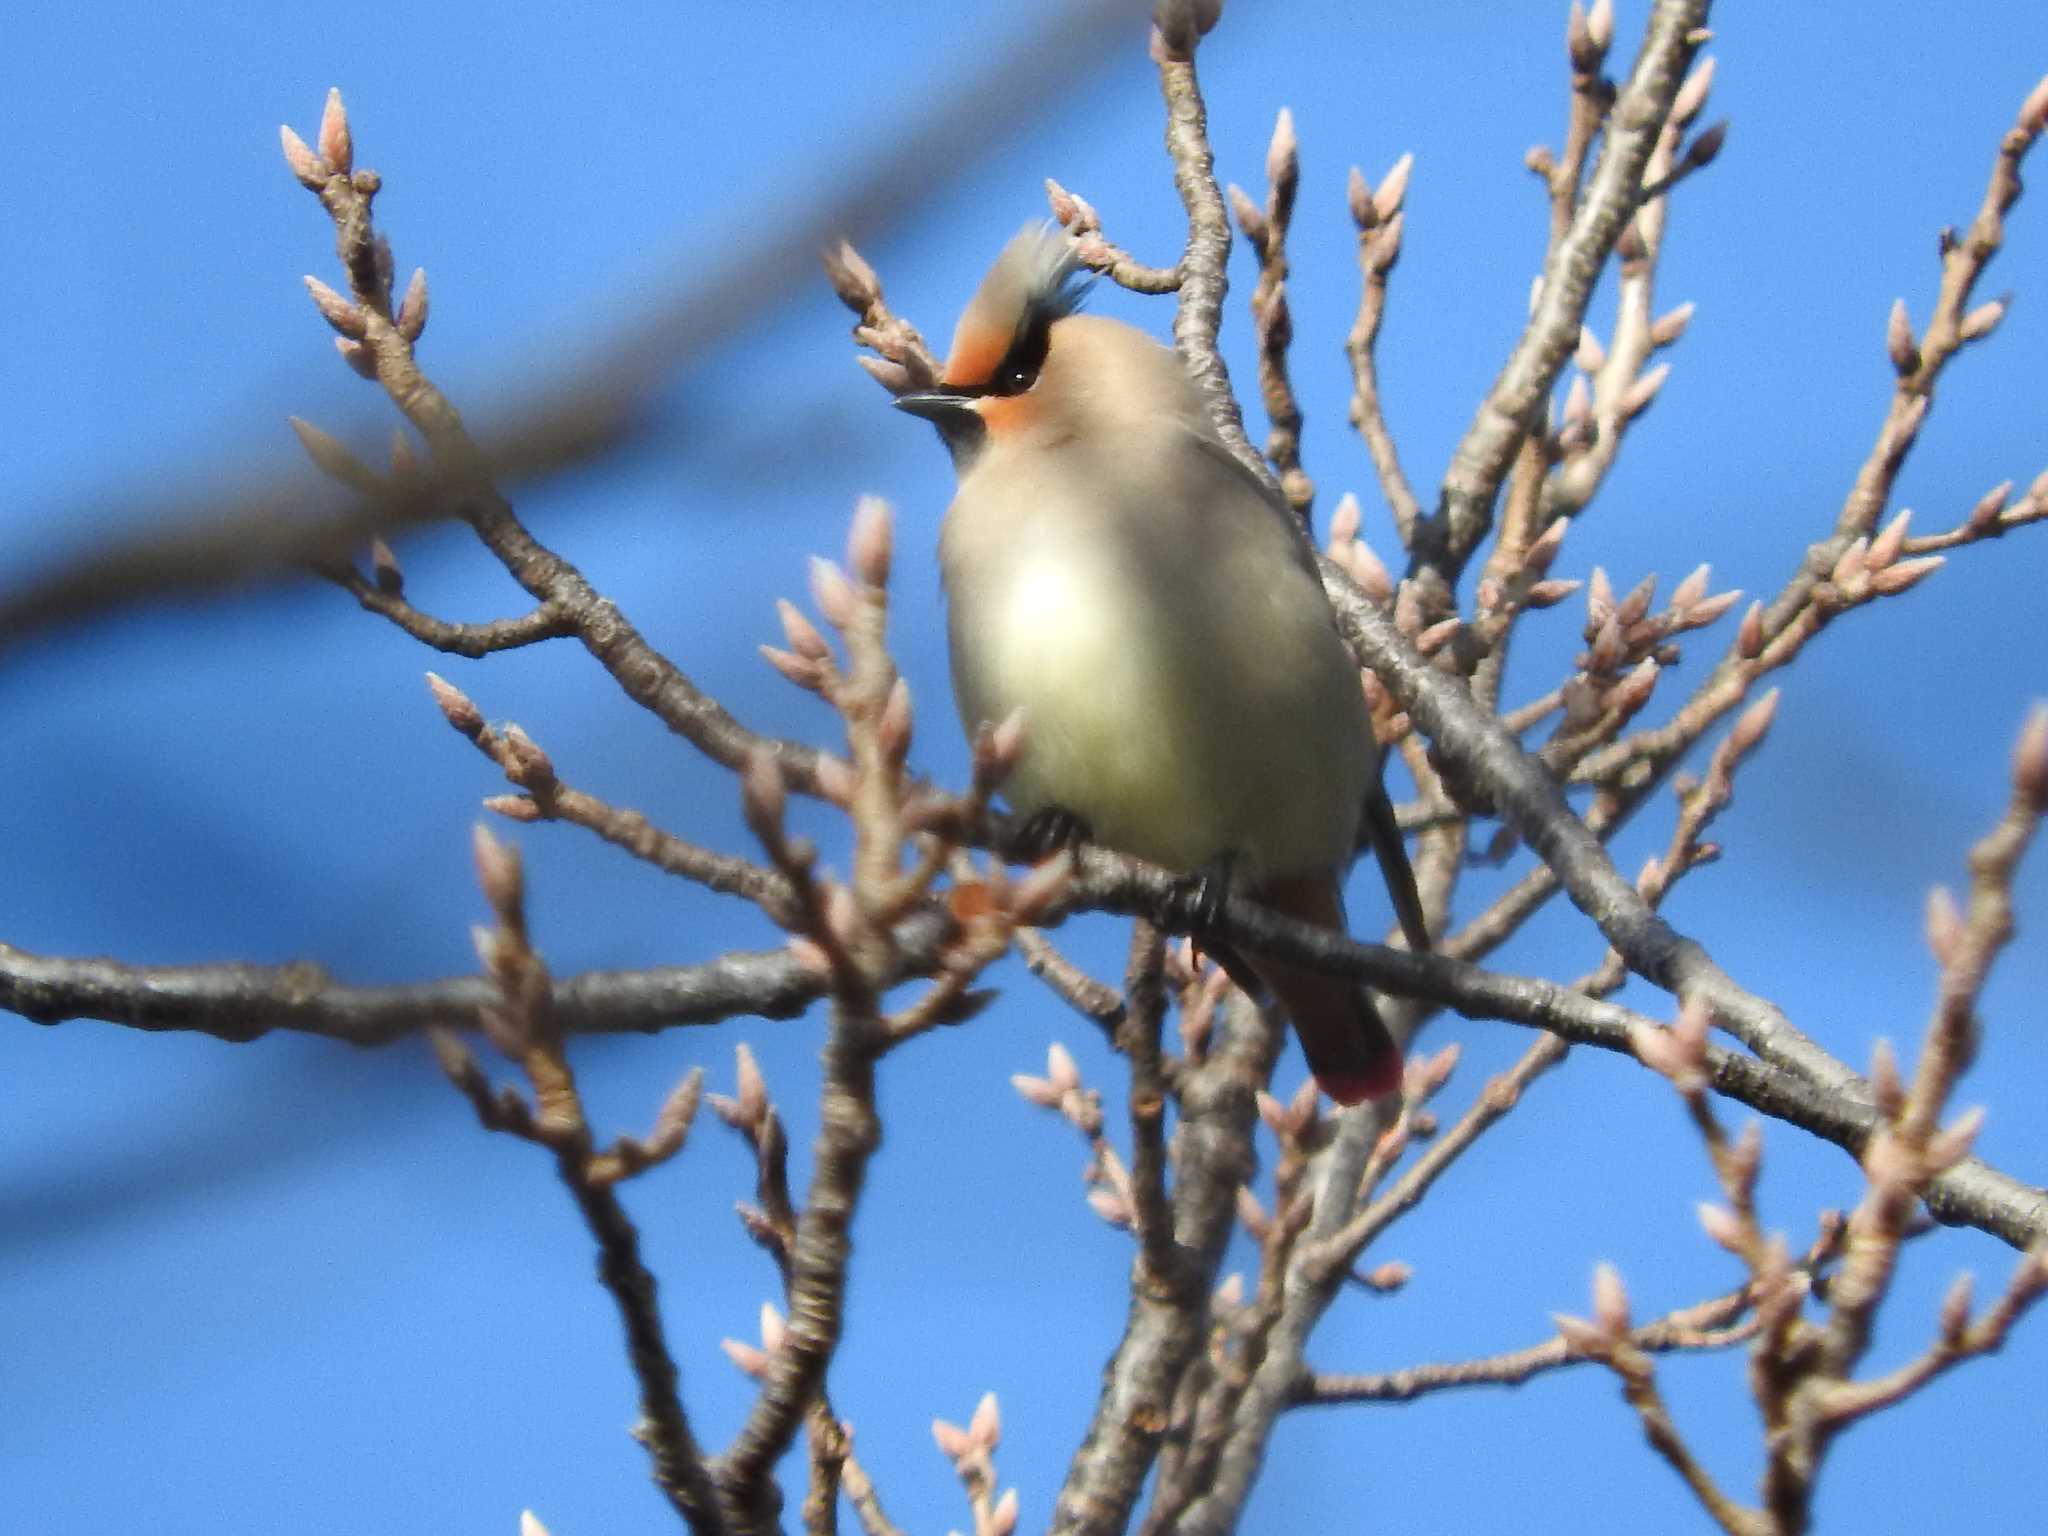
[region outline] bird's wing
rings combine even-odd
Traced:
[[[1374,854],[1402,930],[1412,951],[1426,952],[1432,945],[1422,902],[1391,801],[1384,787],[1378,767],[1373,770],[1367,790],[1362,825],[1366,843]],[[1321,577],[1310,540],[1290,508],[1218,438],[1199,432],[1191,434],[1203,454],[1233,477],[1273,515],[1284,520],[1294,535],[1293,544],[1301,565],[1321,591]]]

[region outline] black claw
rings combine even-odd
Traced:
[[[1021,821],[1012,838],[1013,851],[1023,862],[1034,862],[1091,841],[1092,831],[1086,819],[1065,807],[1047,806],[1033,812]]]
[[[1177,881],[1170,900],[1177,926],[1199,938],[1212,932],[1221,918],[1224,903],[1229,893],[1236,855],[1226,852],[1217,856],[1208,863]],[[1204,944],[1214,954],[1215,946]]]

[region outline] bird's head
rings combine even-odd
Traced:
[[[962,472],[988,445],[1049,446],[1098,430],[1127,431],[1146,420],[1169,414],[1199,427],[1206,421],[1197,396],[1175,357],[1143,332],[1114,320],[1076,314],[1089,281],[1068,239],[1052,226],[1028,228],[1007,243],[958,322],[938,387],[898,396],[896,406],[934,422]]]

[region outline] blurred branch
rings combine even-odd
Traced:
[[[649,430],[648,402],[671,377],[773,310],[782,295],[810,280],[817,249],[839,238],[876,236],[934,198],[982,156],[1038,123],[1047,108],[1091,83],[1094,69],[1120,56],[1116,45],[1142,12],[1138,0],[1067,0],[1024,38],[984,52],[987,63],[861,168],[831,179],[833,193],[643,308],[581,366],[567,366],[553,348],[544,367],[505,367],[503,376],[548,378],[552,385],[533,402],[509,411],[481,436],[479,470],[502,483],[517,483],[573,466]],[[223,508],[217,497],[168,502],[126,512],[138,531],[0,596],[0,651],[35,632],[164,594],[212,591],[250,581],[287,579],[299,568],[340,563],[371,540],[419,522],[461,515],[462,488],[430,479],[364,501],[325,494],[297,479],[257,487]],[[93,526],[108,521],[103,511],[55,508],[29,518],[30,526]],[[199,479],[219,484],[235,477],[221,471]]]

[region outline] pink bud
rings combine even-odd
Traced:
[[[1682,84],[1674,101],[1670,120],[1675,127],[1683,128],[1695,118],[1704,105],[1712,86],[1717,60],[1710,56],[1700,61]]]
[[[732,1338],[725,1338],[720,1340],[720,1347],[738,1370],[757,1381],[766,1375],[769,1362],[766,1354],[754,1346]]]
[[[1615,623],[1625,631],[1639,623],[1647,614],[1654,597],[1657,579],[1654,573],[1639,581],[1618,604],[1615,613]]]
[[[1670,607],[1681,614],[1694,606],[1706,595],[1711,573],[1711,566],[1703,563],[1695,568],[1670,594]]]
[[[1276,185],[1298,175],[1298,139],[1290,110],[1283,106],[1278,113],[1266,160],[1266,173],[1268,181]]]
[[[1944,1296],[1938,1311],[1938,1328],[1944,1339],[1952,1342],[1958,1340],[1967,1328],[1974,1297],[1974,1282],[1971,1274],[1964,1272],[1957,1276]]]
[[[1661,348],[1674,344],[1684,333],[1697,308],[1694,302],[1688,300],[1657,319],[1651,327],[1650,338],[1654,346]]]
[[[1544,580],[1533,584],[1524,595],[1524,606],[1539,611],[1556,605],[1580,590],[1583,584],[1576,580]]]
[[[1589,39],[1593,46],[1604,54],[1612,42],[1614,17],[1612,0],[1594,0],[1587,17],[1587,31]]]
[[[1977,340],[1989,335],[2002,320],[2007,306],[2004,300],[1996,299],[1977,306],[1968,312],[1960,322],[1959,333],[1963,341]]]
[[[1967,526],[1974,530],[1981,531],[1994,524],[2005,507],[2013,489],[2014,481],[2006,480],[1985,493],[1974,506],[1967,520]]]
[[[821,882],[824,900],[824,918],[827,928],[842,947],[851,948],[862,940],[864,927],[860,906],[851,888],[837,881],[828,879]]]
[[[744,1041],[736,1045],[736,1105],[743,1125],[750,1128],[758,1125],[768,1110],[768,1098],[765,1082],[751,1049]]]
[[[429,299],[427,281],[423,268],[416,268],[405,291],[396,321],[397,328],[407,342],[417,342],[423,332],[429,314]]]
[[[1005,1491],[989,1514],[977,1536],[1012,1536],[1017,1527],[1020,1513],[1018,1490],[1013,1486]]]
[[[331,287],[312,275],[306,275],[303,279],[309,293],[324,319],[340,334],[360,341],[366,333],[366,319],[357,306]]]
[[[762,643],[757,648],[760,655],[789,681],[808,690],[817,691],[822,687],[824,679],[822,669],[819,664],[790,652]]]
[[[973,1444],[966,1431],[949,1421],[935,1418],[931,1426],[933,1437],[938,1448],[945,1457],[956,1462],[973,1451]]]
[[[1560,549],[1569,525],[1569,518],[1557,517],[1551,521],[1531,544],[1523,559],[1523,568],[1539,574],[1546,571]]]
[[[1586,589],[1586,603],[1589,628],[1596,630],[1607,623],[1612,616],[1615,608],[1611,582],[1603,567],[1597,565],[1591,570]]]
[[[1589,327],[1581,326],[1574,358],[1577,367],[1586,375],[1597,374],[1604,365],[1606,358],[1605,348]]]
[[[1710,1202],[1700,1202],[1696,1209],[1701,1226],[1711,1241],[1729,1252],[1740,1254],[1745,1246],[1745,1234],[1743,1225],[1738,1217],[1726,1207]]]
[[[500,914],[516,913],[523,903],[523,870],[521,857],[516,846],[499,841],[486,824],[478,821],[473,828],[472,849],[480,885],[490,906]]]
[[[353,167],[352,138],[341,93],[338,88],[331,88],[327,96],[318,132],[318,150],[322,159],[337,173],[347,175]]]
[[[2013,777],[2016,794],[2038,815],[2048,815],[2048,703],[2037,703],[2032,709],[2024,726],[2013,758]]]
[[[1269,1221],[1261,1204],[1248,1186],[1240,1185],[1236,1197],[1236,1211],[1239,1222],[1255,1240],[1262,1240],[1269,1229]]]
[[[848,580],[835,564],[821,557],[813,556],[810,562],[810,581],[813,600],[826,619],[843,632],[853,624],[858,611],[858,601]]]
[[[829,644],[813,624],[791,603],[784,599],[777,599],[776,607],[789,648],[798,655],[816,661],[828,660],[832,654]]]
[[[376,355],[365,345],[347,337],[335,336],[334,346],[344,362],[360,377],[373,381],[377,378]]]
[[[1395,592],[1393,580],[1386,566],[1363,539],[1353,539],[1350,545],[1345,566],[1363,594],[1376,603],[1384,604]]]
[[[1617,1269],[1609,1263],[1603,1262],[1596,1266],[1593,1283],[1594,1323],[1612,1338],[1618,1339],[1628,1331],[1630,1326],[1629,1301],[1625,1286]]]
[[[991,765],[999,772],[1005,774],[1011,770],[1020,757],[1027,739],[1027,709],[1020,705],[1014,709],[993,729],[990,739]]]
[[[1027,925],[1038,924],[1064,901],[1072,881],[1074,858],[1072,850],[1062,849],[1033,868],[1017,885],[1010,902],[1010,911],[1015,921]]]
[[[1872,575],[1871,584],[1873,590],[1882,595],[1894,595],[1910,588],[1945,563],[1945,556],[1929,555],[1912,559],[1902,560]]]
[[[1369,231],[1378,224],[1378,216],[1373,203],[1372,190],[1359,168],[1355,165],[1350,168],[1347,179],[1347,204],[1352,217],[1361,231]]]
[[[1256,253],[1263,259],[1269,243],[1271,232],[1263,212],[1240,187],[1233,183],[1226,188],[1226,195],[1241,229]]]
[[[853,768],[844,760],[829,753],[820,752],[815,761],[814,775],[820,795],[841,809],[850,809],[858,787],[858,777]]]
[[[429,671],[425,676],[435,702],[451,726],[467,737],[474,739],[484,730],[484,720],[477,706],[463,693],[436,673]]]
[[[480,803],[483,809],[512,821],[528,824],[532,824],[544,819],[539,806],[524,794],[505,794],[485,797]]]
[[[1780,689],[1772,688],[1746,708],[1738,719],[1730,737],[1731,747],[1737,755],[1746,755],[1761,741],[1773,722],[1780,697]]]
[[[1838,558],[1830,574],[1831,581],[1837,586],[1846,590],[1852,588],[1867,569],[1869,546],[1869,540],[1865,537],[1859,537],[1846,546]]]
[[[1869,1082],[1872,1104],[1886,1120],[1896,1119],[1904,1107],[1905,1093],[1896,1056],[1888,1040],[1880,1037],[1873,1046]]]
[[[1127,1227],[1131,1225],[1133,1213],[1128,1201],[1114,1191],[1106,1188],[1097,1188],[1089,1191],[1086,1198],[1089,1205],[1101,1219],[1112,1226]]]
[[[1001,1435],[1001,1421],[997,1395],[993,1392],[986,1392],[978,1402],[967,1429],[968,1436],[978,1448],[992,1452],[999,1446]]]
[[[2022,132],[2031,136],[2039,135],[2048,125],[2048,76],[2044,76],[2024,100],[2015,124]]]
[[[900,766],[907,756],[913,736],[913,717],[911,695],[907,681],[899,676],[892,685],[877,726],[879,740],[885,757]]]
[[[1902,375],[1911,374],[1918,370],[1921,360],[1904,298],[1897,298],[1888,315],[1886,337],[1887,352],[1896,372]]]
[[[1628,421],[1641,414],[1656,398],[1670,373],[1670,364],[1659,364],[1648,372],[1638,377],[1623,394],[1617,406],[1617,413],[1623,421]]]
[[[1608,1352],[1611,1341],[1605,1332],[1586,1320],[1564,1313],[1552,1313],[1552,1320],[1560,1336],[1572,1353],[1583,1356],[1602,1357]]]
[[[515,724],[506,727],[502,734],[506,760],[505,765],[508,777],[531,793],[544,794],[556,786],[556,773],[548,756],[521,727]]]
[[[1397,212],[1381,224],[1369,240],[1365,258],[1369,273],[1383,278],[1397,263],[1400,254],[1405,223],[1405,212]]]
[[[1416,636],[1416,649],[1425,656],[1433,655],[1454,638],[1463,625],[1463,620],[1454,616],[1429,626]]]
[[[1736,648],[1739,655],[1747,659],[1755,659],[1761,652],[1764,646],[1763,621],[1763,606],[1760,600],[1753,602],[1745,614],[1738,631]]]
[[[1048,1046],[1047,1061],[1047,1078],[1062,1096],[1080,1086],[1082,1081],[1077,1065],[1068,1050],[1057,1040]]]
[[[1286,1109],[1277,1098],[1262,1089],[1256,1095],[1256,1103],[1259,1115],[1268,1130],[1278,1137],[1285,1138],[1290,1132]]]
[[[882,358],[863,354],[855,357],[855,363],[892,394],[904,393],[911,389],[914,383],[909,369],[902,364]]]
[[[888,504],[878,497],[862,496],[857,503],[849,538],[849,565],[866,585],[877,588],[886,587],[889,577],[893,544],[892,520]],[[820,609],[833,617],[821,599]]]
[[[833,962],[827,952],[812,939],[797,934],[785,942],[785,947],[791,958],[801,969],[821,981],[829,979],[833,972]]]
[[[289,168],[302,185],[311,190],[320,191],[330,173],[330,169],[287,124],[279,129],[283,153]]]
[[[293,416],[287,420],[304,450],[320,470],[338,481],[359,491],[373,492],[379,489],[377,477],[340,441],[303,419]]]
[[[764,1301],[761,1306],[759,1316],[760,1337],[763,1349],[771,1356],[782,1348],[786,1335],[784,1320],[777,1308],[770,1302]]]
[[[1908,531],[1912,515],[1910,509],[1902,509],[1891,521],[1871,544],[1866,562],[1868,569],[1875,571],[1885,569],[1897,560]]]
[[[1373,206],[1378,222],[1385,223],[1393,219],[1402,209],[1414,164],[1414,154],[1408,151],[1399,158],[1384,177],[1373,195]]]
[[[1946,968],[1954,965],[1961,955],[1965,936],[1965,927],[1955,899],[1945,887],[1935,886],[1929,891],[1925,911],[1925,932],[1930,949],[1938,964]]]
[[[1951,1123],[1929,1138],[1926,1148],[1926,1157],[1931,1171],[1938,1173],[1953,1167],[1968,1155],[1986,1118],[1986,1110],[1981,1106],[1974,1106],[1966,1110]]]
[[[1029,1103],[1042,1108],[1052,1109],[1058,1107],[1062,1094],[1046,1079],[1022,1073],[1011,1075],[1009,1080],[1014,1090]]]
[[[1213,1296],[1214,1307],[1218,1310],[1230,1310],[1242,1305],[1245,1293],[1245,1282],[1242,1273],[1233,1271],[1217,1288]]]
[[[1354,540],[1358,534],[1362,519],[1360,505],[1356,495],[1345,491],[1331,514],[1329,537],[1332,547]]]

